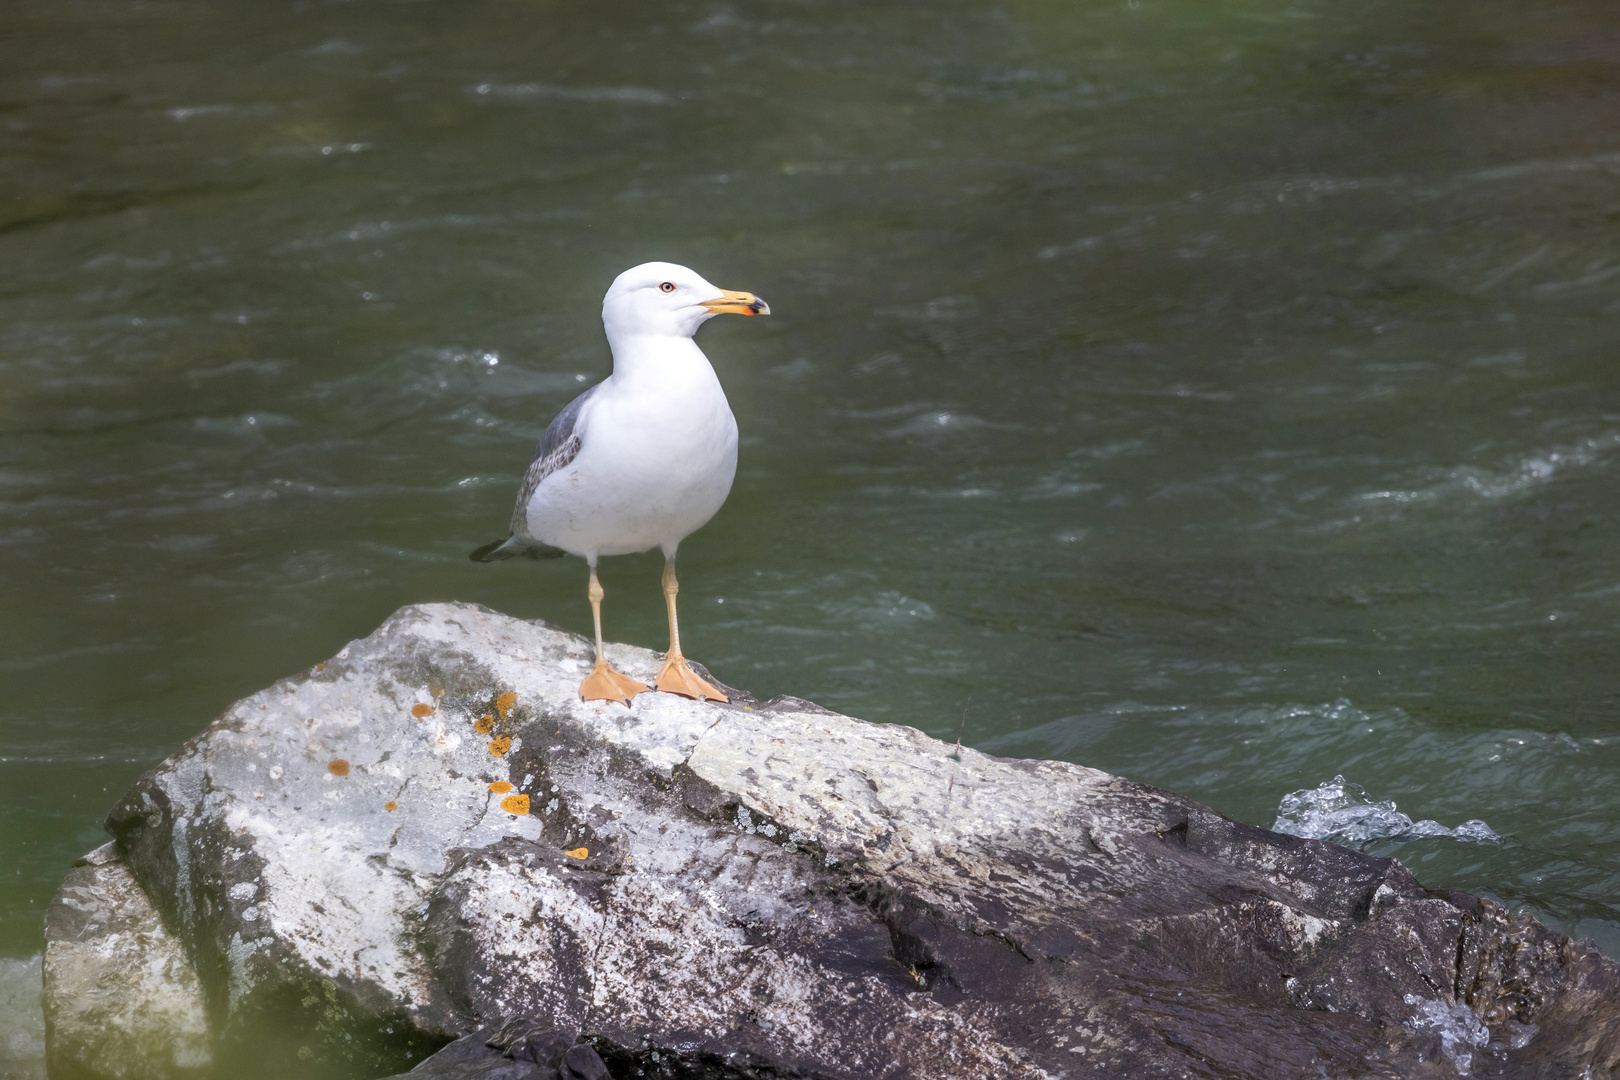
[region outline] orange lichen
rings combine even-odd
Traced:
[[[430,695],[435,698],[441,697],[445,690],[441,687],[432,687],[430,690]]]
[[[564,851],[564,854],[573,858],[583,860],[589,856],[589,850],[585,847],[578,848]]]
[[[496,709],[502,719],[506,718],[515,704],[517,695],[512,692],[506,692],[499,695],[496,700]]]
[[[397,803],[391,800],[385,803],[384,806],[385,811],[392,812],[398,809]]]
[[[504,781],[497,781],[489,784],[489,790],[494,793],[499,794],[504,794],[511,791],[513,786],[510,782]]]
[[[334,759],[329,762],[328,767],[329,772],[337,776],[345,776],[349,774],[350,770],[350,763],[344,759]]]
[[[511,749],[512,741],[511,737],[502,735],[495,738],[488,745],[488,749],[491,754],[498,757],[505,755]]]
[[[508,796],[501,801],[501,807],[509,813],[520,816],[529,814],[529,796],[525,794],[516,794]]]
[[[411,714],[418,719],[423,719],[433,714],[434,710],[433,706],[423,703],[418,703],[411,710]]]
[[[493,729],[495,720],[492,715],[486,714],[473,724],[474,730],[480,734],[489,734]]]

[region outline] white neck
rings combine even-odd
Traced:
[[[696,378],[716,379],[712,367],[704,354],[691,337],[662,334],[641,335],[618,333],[609,333],[609,340],[614,362],[613,379],[619,383],[684,383]]]

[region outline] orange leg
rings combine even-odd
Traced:
[[[593,612],[596,657],[594,668],[581,684],[579,691],[582,700],[618,701],[627,705],[634,696],[649,689],[646,685],[614,670],[606,660],[601,627],[601,602],[605,595],[599,583],[594,565],[590,568],[589,597]]]
[[[724,694],[692,671],[682,653],[679,642],[676,598],[678,587],[673,558],[666,557],[666,564],[662,579],[668,612],[670,635],[670,646],[656,680],[655,687],[658,691],[668,692],[699,700],[729,701]]]

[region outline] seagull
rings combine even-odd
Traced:
[[[595,637],[595,665],[578,690],[583,700],[628,702],[650,687],[611,668],[604,653],[601,617],[602,588],[595,573],[600,556],[640,553],[659,546],[666,557],[661,583],[667,604],[670,644],[654,688],[699,700],[727,701],[726,695],[691,670],[680,648],[677,614],[676,552],[681,541],[709,521],[727,499],[737,467],[738,429],[717,375],[692,337],[707,320],[720,314],[769,315],[769,306],[752,293],[719,289],[689,268],[666,262],[648,262],[619,274],[603,299],[602,319],[614,361],[612,375],[575,398],[549,423],[520,486],[507,538],[471,552],[473,561],[490,562],[522,555],[541,558],[571,554],[587,560]]]

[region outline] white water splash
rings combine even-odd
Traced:
[[[1506,461],[1497,470],[1462,465],[1434,476],[1432,484],[1417,488],[1374,491],[1358,496],[1363,501],[1401,504],[1434,502],[1458,495],[1472,496],[1492,500],[1510,498],[1543,486],[1571,470],[1593,465],[1620,449],[1620,432],[1608,432],[1582,439],[1572,444],[1526,455]]]
[[[675,99],[660,90],[634,86],[578,87],[532,83],[512,84],[482,83],[470,89],[469,96],[475,99],[516,102],[545,99],[582,103],[613,103],[637,105],[664,105],[673,103]]]
[[[1308,838],[1325,840],[1356,848],[1378,841],[1404,842],[1429,837],[1445,837],[1477,843],[1500,843],[1502,838],[1482,820],[1472,819],[1452,829],[1432,820],[1416,821],[1399,811],[1392,800],[1374,801],[1362,787],[1339,775],[1315,788],[1298,790],[1282,797],[1272,831]]]
[[[1489,1030],[1480,1018],[1464,1003],[1423,999],[1417,995],[1407,994],[1403,999],[1406,1004],[1418,1007],[1415,1015],[1405,1023],[1413,1031],[1433,1030],[1440,1035],[1443,1053],[1452,1062],[1459,1076],[1469,1076],[1473,1057],[1470,1048],[1483,1048],[1490,1042]]]

